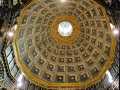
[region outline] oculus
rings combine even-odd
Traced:
[[[71,23],[67,21],[64,21],[60,23],[58,29],[59,34],[64,37],[72,36],[71,35],[73,31],[73,28]]]

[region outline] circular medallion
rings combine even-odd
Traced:
[[[106,13],[103,7],[101,6],[93,0],[68,0],[64,1],[54,0],[33,0],[30,5],[29,5],[22,11],[20,16],[18,19],[18,29],[15,36],[14,41],[14,50],[16,55],[17,61],[16,61],[22,71],[29,80],[35,84],[44,87],[49,88],[70,87],[77,88],[75,87],[82,88],[86,88],[97,83],[104,77],[105,73],[111,66],[114,60],[115,50],[116,44],[115,39],[112,34],[109,24],[109,21]]]

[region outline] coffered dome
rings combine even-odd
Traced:
[[[104,77],[105,73],[110,67],[114,60],[115,49],[116,43],[111,31],[109,24],[109,20],[105,11],[103,7],[98,4],[93,0],[33,0],[31,4],[26,7],[21,13],[20,17],[18,19],[18,23],[19,23],[14,40],[14,49],[16,53],[17,62],[20,68],[24,73],[27,78],[32,82],[40,86],[45,87],[75,87],[86,88],[93,85],[99,81]]]

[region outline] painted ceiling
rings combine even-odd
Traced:
[[[112,34],[111,29],[109,23],[109,19],[104,8],[97,3],[93,0],[33,0],[26,8],[22,10],[20,17],[18,19],[18,29],[15,36],[14,41],[14,49],[17,59],[17,63],[24,74],[30,81],[37,85],[44,87],[75,87],[86,88],[100,81],[104,77],[105,73],[111,66],[114,60],[114,58],[116,43],[114,36]],[[59,31],[60,24],[64,22],[68,22],[70,24],[64,24],[60,27],[64,28],[62,33],[64,34],[63,36]],[[68,35],[64,36],[67,33],[63,31],[67,29],[73,30],[71,33],[67,32]]]

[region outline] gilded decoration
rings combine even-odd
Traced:
[[[20,17],[18,19],[18,29],[15,36],[13,46],[14,44],[14,50],[16,55],[17,61],[16,61],[18,65],[28,79],[35,84],[44,87],[73,87],[86,88],[100,81],[104,77],[105,73],[111,66],[114,60],[116,41],[112,34],[110,26],[108,17],[103,7],[101,6],[93,0],[67,0],[64,3],[59,0],[33,0],[26,8],[22,10]],[[67,37],[61,37],[58,32],[58,24],[63,21],[68,21],[72,24],[73,30],[71,36]]]

